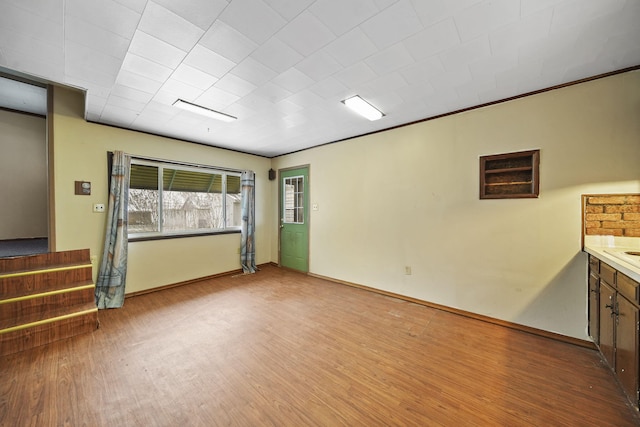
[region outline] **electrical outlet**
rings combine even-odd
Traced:
[[[412,271],[411,266],[405,266],[405,275],[411,275],[412,273]]]
[[[93,205],[93,212],[96,213],[101,213],[105,212],[105,206],[106,205],[97,203]]]

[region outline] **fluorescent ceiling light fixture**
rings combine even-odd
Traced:
[[[181,99],[177,99],[173,104],[175,106],[191,112],[203,115],[208,117],[227,122],[231,122],[237,119],[237,118],[214,110],[201,106],[185,101]]]
[[[378,120],[384,116],[384,114],[359,96],[357,95],[352,97],[341,101],[349,108],[360,115],[372,121]]]

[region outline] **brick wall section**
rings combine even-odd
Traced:
[[[640,194],[627,194],[623,195],[617,194],[615,195],[590,195],[584,196],[584,223],[586,235],[605,235],[635,237],[640,237]]]

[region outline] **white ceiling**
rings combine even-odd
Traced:
[[[52,82],[86,89],[88,120],[270,157],[422,119],[625,68],[640,65],[640,0],[168,0],[0,0],[0,66]],[[371,122],[352,113],[340,101],[357,93],[386,113],[381,120]],[[218,122],[171,106],[178,97],[239,118],[233,123]]]

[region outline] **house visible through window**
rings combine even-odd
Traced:
[[[138,160],[133,158],[131,166],[129,191],[128,226],[130,238],[143,237],[201,234],[240,230],[241,218],[240,173],[206,168]]]

